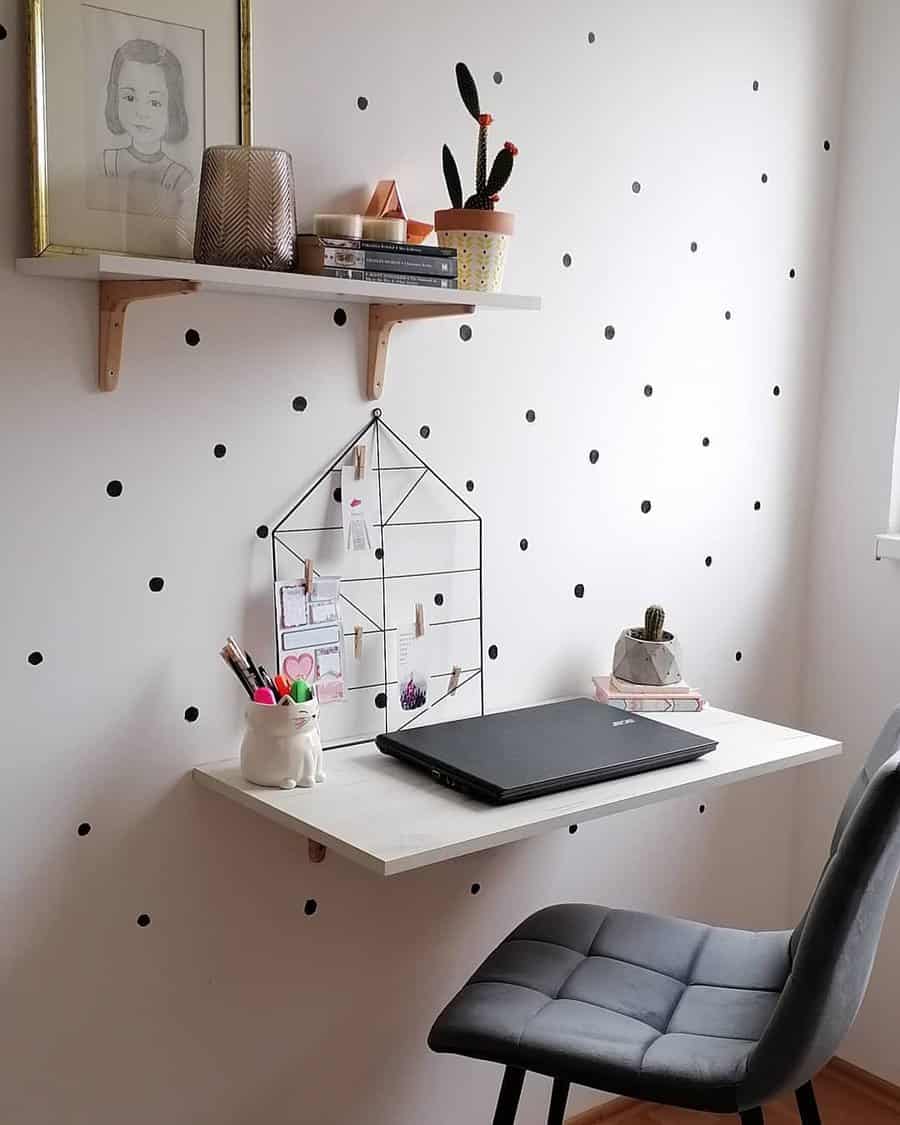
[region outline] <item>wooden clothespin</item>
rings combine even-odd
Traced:
[[[308,558],[305,563],[305,588],[307,596],[311,596],[313,591],[314,579],[314,569],[313,560]]]
[[[366,445],[357,445],[354,449],[354,457],[355,479],[360,480],[364,479],[366,470]]]
[[[424,608],[422,603],[417,603],[415,609],[415,636],[418,638],[423,637],[425,633],[425,629]]]
[[[363,637],[364,633],[362,625],[356,625],[354,628],[354,656],[356,660],[360,660],[362,657],[363,645]]]
[[[452,696],[455,695],[459,682],[462,669],[459,665],[453,665],[449,681],[448,690],[448,694]]]

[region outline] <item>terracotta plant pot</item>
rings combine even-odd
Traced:
[[[474,209],[448,209],[435,212],[435,227],[439,246],[457,249],[458,289],[492,292],[501,291],[508,242],[514,231],[514,217],[512,213]]]

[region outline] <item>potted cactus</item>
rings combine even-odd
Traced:
[[[511,174],[518,149],[508,140],[495,156],[489,172],[487,166],[487,135],[493,119],[490,113],[482,113],[476,83],[464,62],[455,66],[457,83],[464,106],[478,125],[476,161],[475,192],[464,200],[462,185],[455,158],[447,145],[443,145],[443,169],[452,208],[435,212],[435,227],[440,246],[457,249],[459,288],[493,292],[501,289],[508,241],[514,230],[514,218],[512,214],[495,210],[495,205]]]
[[[663,608],[657,605],[650,605],[645,612],[644,627],[627,629],[623,631],[615,647],[613,662],[613,676],[622,682],[663,687],[680,682],[682,678],[680,647],[674,634],[664,629],[665,615]]]

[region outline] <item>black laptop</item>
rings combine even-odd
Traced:
[[[561,702],[378,735],[375,742],[381,751],[429,772],[435,781],[486,802],[502,804],[693,760],[717,747],[716,741],[585,698]]]

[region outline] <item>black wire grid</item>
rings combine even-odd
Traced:
[[[380,687],[385,697],[383,731],[388,734],[390,727],[388,700],[389,688],[397,686],[397,681],[388,679],[388,633],[397,632],[396,627],[387,627],[387,583],[395,579],[439,577],[457,574],[478,573],[478,616],[429,623],[429,629],[478,622],[478,667],[462,669],[455,692],[477,679],[479,683],[479,713],[484,716],[483,562],[482,520],[479,514],[392,429],[383,421],[381,409],[376,408],[370,421],[272,529],[271,538],[275,639],[275,651],[278,652],[279,616],[275,584],[280,581],[277,551],[279,546],[304,567],[307,560],[285,541],[284,536],[288,534],[343,531],[342,525],[322,527],[287,527],[292,518],[309,498],[330,476],[343,468],[354,448],[374,430],[375,466],[367,470],[376,474],[378,497],[379,550],[382,614],[381,625],[343,592],[338,596],[370,625],[364,632],[380,634],[382,638],[381,654],[382,678],[378,683],[348,686],[348,692],[371,691]],[[391,575],[387,573],[385,558],[384,527],[412,526],[477,523],[478,545],[478,567]],[[399,521],[393,519],[422,482],[430,475],[472,514],[462,519]],[[382,474],[389,472],[410,472],[422,470],[389,514],[385,518]],[[381,434],[383,430],[416,460],[417,464],[410,466],[383,466],[381,458]],[[395,729],[401,730],[412,725],[439,706],[452,693],[447,690]],[[363,744],[372,740],[373,734],[331,744],[325,748],[332,749]],[[341,590],[354,582],[378,581],[380,576],[341,579]],[[429,680],[449,679],[453,671],[435,675],[430,673]],[[355,633],[342,631],[343,642]]]

